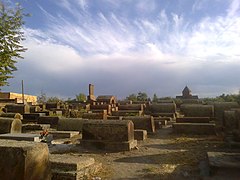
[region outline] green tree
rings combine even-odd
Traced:
[[[156,94],[154,93],[152,101],[155,102],[159,101],[158,100],[158,98]]]
[[[12,75],[13,71],[17,71],[17,67],[15,65],[18,59],[22,58],[21,53],[26,51],[26,47],[25,49],[21,44],[21,43],[24,39],[24,35],[21,29],[22,29],[24,23],[23,18],[23,17],[27,15],[23,13],[23,8],[18,4],[13,8],[11,8],[7,6],[1,1],[0,2],[0,47],[1,45],[0,54],[0,86],[8,85],[7,79],[14,77]]]
[[[137,96],[137,100],[140,101],[147,101],[148,99],[148,97],[146,93],[144,92],[139,92]]]
[[[85,102],[87,99],[85,94],[83,93],[78,93],[80,94],[76,95],[76,101]]]
[[[47,98],[46,93],[45,94],[42,90],[39,96],[37,96],[37,102],[40,103],[46,103],[47,102]]]
[[[47,98],[47,102],[63,102],[63,99],[59,98],[60,97],[52,96],[54,97],[49,97]]]
[[[128,100],[135,101],[137,101],[137,95],[135,94],[131,94],[125,98]]]

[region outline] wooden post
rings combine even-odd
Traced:
[[[23,104],[25,104],[24,99],[24,84],[22,79],[22,100]]]

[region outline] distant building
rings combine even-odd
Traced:
[[[98,96],[96,100],[98,104],[112,104],[110,105],[115,104],[117,103],[117,100],[115,96],[111,95],[100,95],[102,96]]]
[[[94,95],[94,85],[90,84],[89,85],[89,95],[87,97],[87,101],[91,103],[96,101],[96,97]]]
[[[197,95],[193,95],[192,96],[191,91],[186,85],[182,92],[182,96],[176,96],[177,99],[198,99],[198,96]]]
[[[10,99],[15,100],[16,103],[23,103],[22,94],[18,93],[8,92],[0,92],[0,99]],[[24,94],[24,102],[30,103],[34,105],[37,104],[37,96],[29,95]]]

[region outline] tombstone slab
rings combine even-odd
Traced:
[[[22,129],[22,124],[21,120],[12,118],[0,118],[0,134],[11,133],[21,133]]]
[[[86,179],[90,178],[90,176],[101,170],[102,164],[100,163],[96,163],[94,159],[94,158],[78,156],[71,155],[65,154],[52,154],[51,156],[50,154],[51,167],[53,176],[52,178],[53,180],[74,179],[74,180],[81,179]]]
[[[113,120],[109,121],[99,120],[88,120],[90,121],[85,121],[82,128],[82,139],[79,143],[83,145],[83,147],[94,147],[105,150],[116,151],[121,151],[130,150],[134,148],[137,144],[136,140],[134,140],[134,126],[132,122],[133,121],[119,120]]]
[[[21,133],[19,134],[2,134],[0,135],[0,139],[7,139],[12,140],[23,141],[27,141],[40,142],[39,136],[41,135],[39,134],[31,134]]]
[[[208,123],[210,122],[210,118],[208,117],[178,117],[180,118],[176,118],[176,123]]]
[[[143,141],[147,139],[147,131],[145,130],[135,129],[134,132],[134,139],[138,140],[139,141]]]
[[[208,161],[210,173],[210,175],[221,175],[223,178],[222,174],[223,175],[229,179],[233,179],[237,178],[237,180],[240,176],[240,153],[236,153],[218,152],[207,152]]]
[[[1,180],[15,180],[13,179],[22,180],[51,180],[51,175],[49,159],[49,152],[47,144],[43,143],[39,143],[23,141],[4,140],[0,140],[0,170]]]
[[[173,132],[176,133],[193,134],[210,135],[216,135],[215,128],[215,124],[213,123],[174,123],[172,124],[173,130]]]
[[[134,124],[134,128],[136,129],[140,129],[147,130],[148,133],[153,133],[155,132],[155,128],[154,119],[152,116],[128,116],[121,118],[124,120],[131,120]]]

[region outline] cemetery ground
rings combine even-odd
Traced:
[[[212,135],[195,135],[173,134],[171,126],[167,126],[161,129],[160,129],[153,134],[148,135],[147,139],[143,141],[138,141],[138,147],[130,151],[118,152],[111,152],[101,151],[97,149],[84,149],[78,145],[78,139],[73,137],[71,142],[69,141],[64,144],[59,144],[50,146],[50,153],[55,153],[59,154],[62,153],[74,156],[93,157],[98,162],[102,163],[102,168],[99,173],[94,175],[95,179],[170,179],[207,179],[216,178],[225,179],[230,176],[223,176],[216,173],[211,178],[208,176],[209,172],[207,160],[207,152],[211,151],[216,152],[225,152],[229,151],[229,148],[224,141],[222,135],[218,133],[218,136]],[[234,174],[230,174],[234,177]]]

